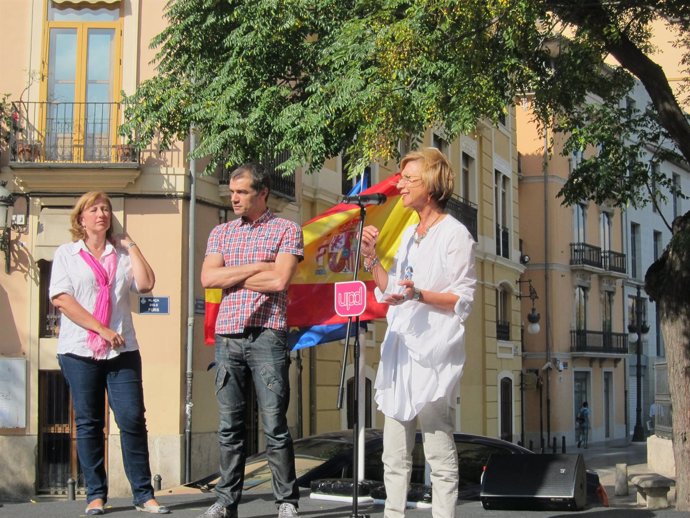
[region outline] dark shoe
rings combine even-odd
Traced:
[[[158,504],[144,504],[140,505],[135,505],[136,510],[139,511],[148,513],[153,514],[169,514],[170,510],[166,507]]]
[[[218,503],[215,503],[210,507],[202,514],[196,518],[238,518],[237,509],[228,509]]]

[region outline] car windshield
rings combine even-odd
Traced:
[[[296,474],[298,478],[326,461],[346,451],[351,451],[351,447],[348,443],[341,440],[314,438],[309,438],[302,440],[294,441]],[[271,473],[265,453],[259,455],[248,461],[245,470],[244,488],[250,488],[271,480]]]
[[[298,478],[307,477],[300,482],[307,487],[312,477],[325,478],[345,478],[352,477],[352,452],[351,441],[343,437],[324,437],[314,436],[294,441],[296,474]],[[459,489],[468,488],[479,485],[482,471],[490,455],[511,453],[510,444],[492,444],[485,441],[478,442],[456,438],[459,463]],[[271,473],[265,453],[248,458],[245,470],[244,488],[248,489],[270,481]],[[383,481],[382,441],[374,440],[367,442],[364,465],[365,479]],[[412,462],[411,483],[429,484],[428,475],[420,436],[412,454]]]

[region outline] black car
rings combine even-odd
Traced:
[[[332,479],[349,479],[351,488],[353,457],[352,430],[346,430],[319,434],[294,441],[297,482],[300,487],[309,488],[323,479],[330,481],[326,485],[332,486]],[[491,454],[534,454],[530,450],[503,440],[471,434],[455,433],[454,437],[459,459],[459,498],[471,500],[479,498],[481,479],[484,468]],[[364,449],[364,480],[365,492],[381,495],[383,476],[382,452],[383,448],[383,431],[378,429],[366,429]],[[262,490],[270,491],[271,472],[264,452],[247,458],[243,491]],[[425,463],[421,435],[418,431],[413,456],[411,483],[416,490],[411,495],[417,500],[427,500],[431,490],[425,485]],[[212,488],[217,477],[217,473],[188,485],[204,490]],[[588,471],[588,485],[599,486],[598,475]]]

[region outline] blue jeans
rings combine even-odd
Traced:
[[[99,360],[67,354],[58,355],[59,364],[70,388],[74,408],[77,431],[77,451],[87,490],[87,503],[99,498],[107,501],[108,489],[104,460],[105,391],[107,390],[109,403],[119,428],[124,469],[131,486],[134,505],[140,505],[153,498],[142,382],[142,365],[139,351],[130,351],[109,360]]]
[[[298,505],[299,491],[296,480],[293,443],[288,427],[286,414],[289,402],[289,352],[286,341],[286,332],[264,328],[247,328],[244,333],[236,335],[215,335],[216,390],[220,419],[219,425],[220,467],[221,479],[215,488],[218,503],[229,509],[237,508],[241,497],[246,456],[245,441],[246,426],[245,419],[246,398],[248,383],[253,381],[266,441],[266,455],[272,474],[273,491],[277,504],[287,502]]]

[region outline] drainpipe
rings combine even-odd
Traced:
[[[549,204],[548,183],[548,165],[549,161],[548,142],[548,127],[549,121],[544,126],[543,188],[544,222],[544,270],[545,304],[545,347],[546,361],[551,363],[551,352],[550,335],[551,331],[550,322],[550,297],[549,274],[548,270],[549,266],[549,217],[548,208]],[[551,429],[550,368],[545,371],[546,393],[546,422],[547,444],[551,443],[550,433]]]
[[[186,360],[186,372],[185,381],[186,385],[185,404],[185,483],[191,482],[191,455],[192,425],[192,408],[193,352],[195,309],[195,300],[194,296],[195,284],[195,224],[196,202],[196,161],[193,157],[189,160],[190,200],[188,226],[188,269],[187,278],[188,302]],[[196,144],[194,126],[190,125],[190,153],[194,152]]]

